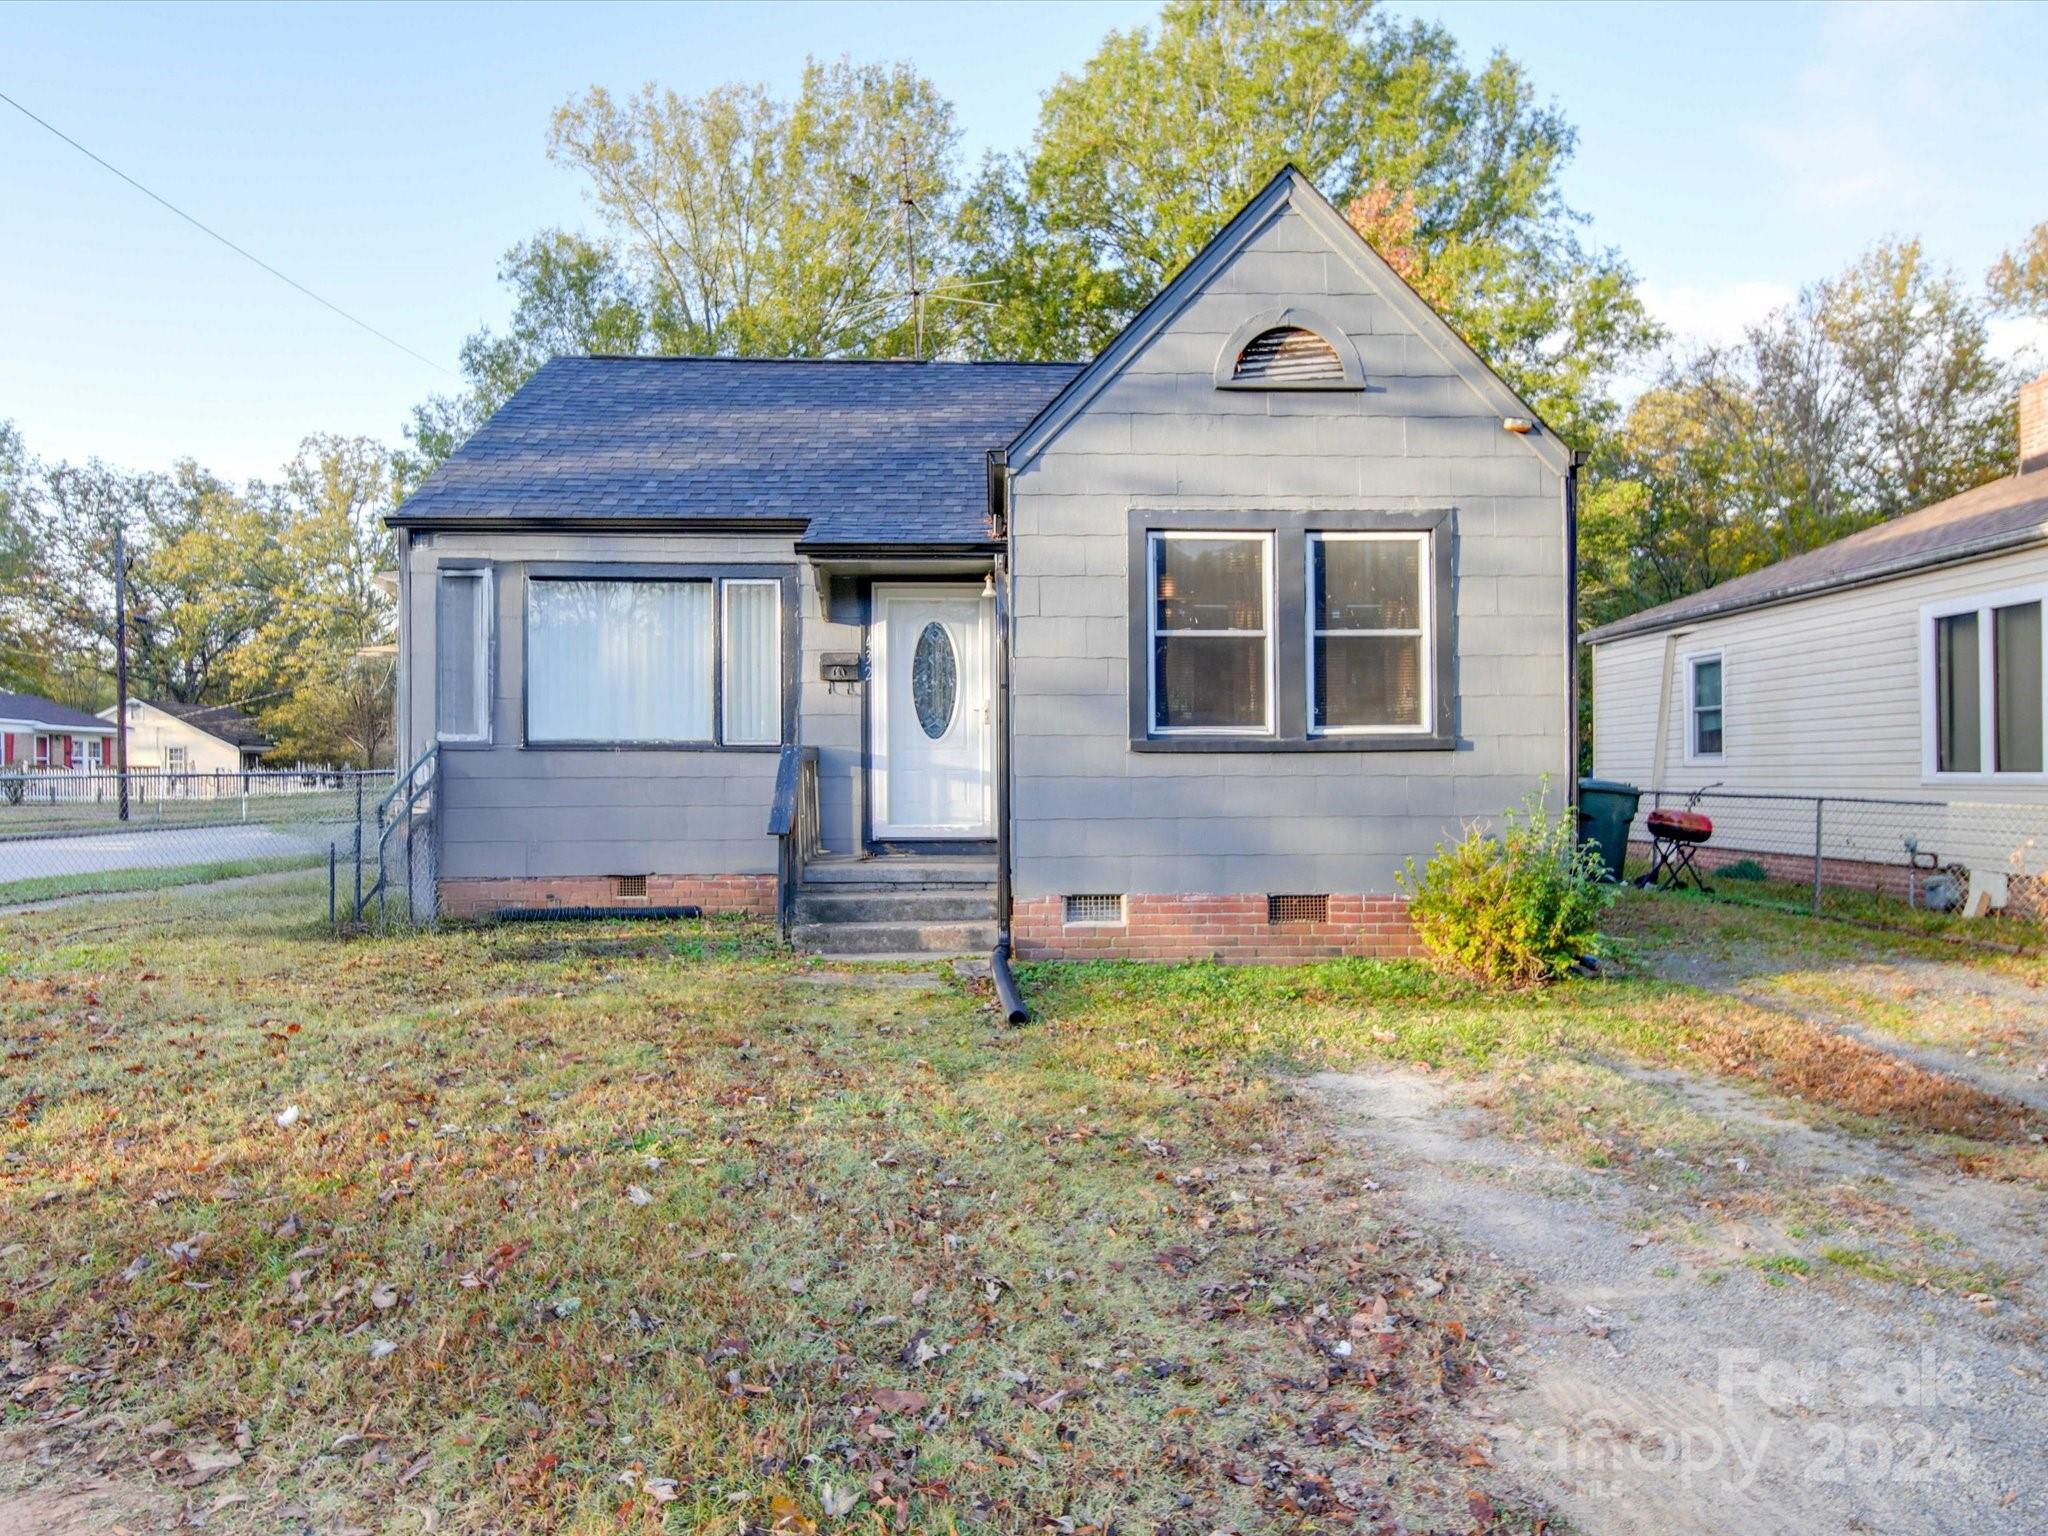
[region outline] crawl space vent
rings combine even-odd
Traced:
[[[1325,923],[1328,918],[1328,895],[1295,894],[1291,895],[1269,895],[1267,901],[1267,922],[1273,925],[1299,923]]]
[[[1064,924],[1069,925],[1092,924],[1121,924],[1123,920],[1123,896],[1119,894],[1069,894],[1064,899]]]
[[[645,897],[647,893],[647,875],[617,875],[613,877],[614,895],[621,898],[636,897]]]

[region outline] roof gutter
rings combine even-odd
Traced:
[[[803,533],[811,521],[809,517],[710,518],[634,515],[482,515],[411,514],[401,510],[385,517],[387,527],[432,532],[540,532],[576,531],[727,533]]]
[[[1948,549],[1937,556],[1918,558],[1871,569],[1844,578],[1811,581],[1754,598],[1690,610],[1667,618],[1649,619],[1658,609],[1612,622],[1580,637],[1581,644],[1592,645],[1664,631],[1793,602],[1836,591],[1850,591],[2048,541],[2048,525],[2037,525]]]

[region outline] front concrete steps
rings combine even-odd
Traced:
[[[985,955],[996,943],[994,861],[990,856],[928,855],[816,860],[806,867],[794,899],[792,939],[799,951],[826,956],[871,957]]]

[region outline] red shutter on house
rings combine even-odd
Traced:
[[[0,757],[0,764],[11,765],[15,759],[15,739],[13,733],[4,733],[4,757]]]
[[[75,766],[74,753],[76,738],[68,734],[63,738],[64,744],[63,765],[67,770]]]

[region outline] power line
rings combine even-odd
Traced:
[[[310,299],[385,343],[452,378],[460,378],[457,374],[347,311],[294,279],[144,185],[11,97],[0,91],[0,100],[187,223]]]

